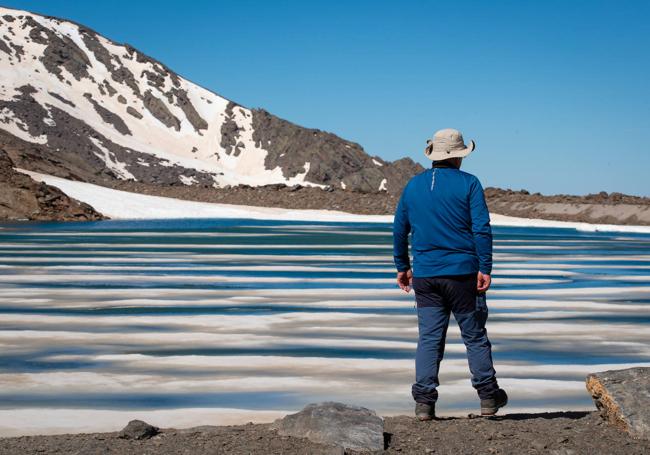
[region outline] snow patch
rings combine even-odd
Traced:
[[[378,190],[381,191],[387,191],[386,184],[387,186],[387,180],[385,177],[380,183]]]
[[[179,178],[181,182],[185,185],[190,186],[194,184],[198,183],[198,182],[195,177],[191,176],[180,175]]]
[[[20,169],[16,169],[39,181],[43,181],[59,188],[69,196],[87,203],[103,214],[116,219],[163,219],[186,218],[236,218],[282,220],[340,222],[369,222],[392,223],[393,215],[360,215],[328,210],[299,210],[197,202],[126,192],[77,181],[73,181]],[[650,233],[650,226],[605,225],[509,217],[497,214],[491,214],[491,224],[495,226],[549,227],[608,232],[619,232]],[[613,288],[613,293],[621,290]]]
[[[380,162],[374,158],[373,157],[372,162],[377,166],[381,166],[379,167],[383,166],[383,163]]]

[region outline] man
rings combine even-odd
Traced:
[[[498,386],[492,360],[491,347],[485,327],[488,312],[484,294],[490,288],[492,261],[492,238],[489,215],[481,184],[476,177],[459,169],[463,159],[475,149],[474,140],[467,147],[460,132],[453,129],[444,129],[435,133],[432,140],[427,141],[426,156],[433,161],[432,168],[413,177],[404,189],[395,214],[394,225],[394,259],[397,270],[397,282],[400,288],[407,292],[414,288],[417,306],[419,337],[416,355],[416,381],[412,387],[416,417],[421,420],[434,419],[439,383],[438,374],[445,347],[445,339],[451,312],[458,323],[467,352],[473,387],[477,390],[481,403],[481,415],[494,415],[499,408],[507,405],[507,394]],[[413,269],[410,263],[408,251],[408,234],[412,234]]]

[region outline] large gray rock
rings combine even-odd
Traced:
[[[126,439],[132,439],[137,440],[148,439],[158,434],[159,430],[158,428],[140,420],[132,420],[122,429],[118,435],[119,438]]]
[[[341,446],[346,449],[378,451],[384,449],[384,420],[373,411],[366,408],[334,402],[323,402],[325,403],[310,404],[298,413],[289,415],[275,421],[271,427],[277,430],[280,435],[308,438],[314,442]]]
[[[592,396],[597,407],[601,412],[602,416],[615,426],[630,433],[633,437],[643,439],[650,439],[650,367],[638,367],[627,369],[601,372],[588,375],[586,381],[587,389]]]

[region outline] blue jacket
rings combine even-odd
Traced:
[[[408,182],[403,192],[396,210],[393,227],[394,249],[394,261],[398,271],[411,269],[408,248],[408,234],[412,233],[413,275],[417,277],[430,277],[467,274],[479,271],[490,274],[492,266],[492,236],[489,215],[481,184],[475,176],[452,167],[439,167],[435,166],[415,176]]]

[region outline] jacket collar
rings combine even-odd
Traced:
[[[432,168],[448,168],[457,169],[456,167],[447,162],[443,161],[439,161],[437,162],[433,162],[432,164]]]

